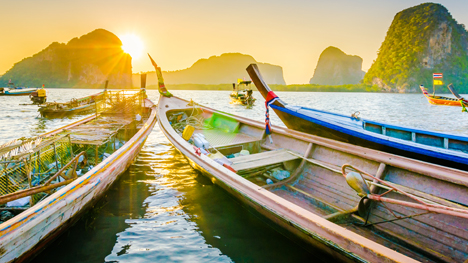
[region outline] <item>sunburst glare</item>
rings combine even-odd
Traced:
[[[135,35],[129,34],[126,35],[122,36],[121,35],[120,39],[122,42],[122,48],[124,52],[128,54],[134,59],[138,59],[143,53],[143,51],[144,45],[141,39]]]

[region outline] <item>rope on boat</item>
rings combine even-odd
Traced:
[[[462,108],[462,112],[468,112],[468,111],[465,106],[463,100],[464,99],[459,99],[459,101],[461,104]]]
[[[200,106],[191,100],[191,101],[188,105],[188,106],[192,106],[192,111],[190,115],[186,118],[176,123],[173,123],[172,125],[174,129],[180,132],[182,132],[187,125],[191,125],[192,126],[196,129],[204,130],[205,129],[211,129],[213,128],[210,124],[206,122],[202,115],[199,115],[199,112],[203,112],[203,111]]]

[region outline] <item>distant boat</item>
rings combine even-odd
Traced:
[[[46,103],[47,97],[47,91],[44,86],[46,85],[42,85],[42,87],[31,93],[29,96],[34,105],[40,105]]]
[[[233,90],[231,94],[230,93],[231,103],[234,104],[239,104],[243,105],[250,106],[250,107],[254,105],[256,99],[253,96],[253,92],[250,86],[251,82],[252,81],[246,81],[239,79],[237,85],[233,82]]]
[[[434,95],[429,94],[429,93],[423,85],[419,85],[422,92],[427,99],[430,104],[438,105],[453,106],[462,106],[460,99],[447,97]],[[455,91],[452,84],[449,85],[452,85],[450,90],[450,87],[449,89],[452,93]],[[468,101],[462,98],[461,98],[465,104],[468,104]]]
[[[0,88],[0,96],[17,96],[28,95],[37,90],[37,88],[21,87],[16,87],[13,82],[9,82],[7,87]]]
[[[299,106],[290,106],[273,93],[263,79],[256,64],[252,64],[246,69],[261,95],[268,101],[268,97],[276,97],[275,101],[270,105],[283,122],[288,128],[337,140],[413,158],[466,170],[468,170],[468,137],[429,131],[387,124],[363,119],[354,114],[350,116]]]
[[[64,103],[50,102],[39,106],[38,110],[42,117],[49,118],[59,118],[76,114],[82,114],[91,112],[96,110],[96,103],[99,103],[104,97],[104,92],[100,92],[95,94],[76,99],[73,99],[69,101]]]

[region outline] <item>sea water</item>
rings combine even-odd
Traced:
[[[256,214],[251,212],[235,199],[189,166],[188,162],[166,139],[156,124],[135,163],[115,183],[101,200],[76,223],[35,258],[33,262],[264,262],[330,262],[330,259],[305,250],[281,234]],[[282,99],[292,105],[304,106],[349,115],[359,110],[361,118],[430,130],[468,135],[468,113],[462,113],[460,107],[437,106],[429,104],[422,94],[344,93],[276,92]],[[31,103],[28,97],[4,97],[0,98],[0,144],[19,137],[38,135],[83,118],[82,116],[53,120],[38,118],[37,106],[19,105]],[[264,101],[258,92],[253,92],[258,101],[251,110],[239,105],[230,104],[229,91],[173,91],[174,95],[223,111],[257,120],[264,121],[265,114]],[[48,101],[61,102],[95,93],[97,90],[49,89]],[[282,125],[280,119],[270,110],[272,126]],[[155,90],[148,90],[149,98],[157,102],[158,94]]]

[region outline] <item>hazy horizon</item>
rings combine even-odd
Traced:
[[[363,58],[363,70],[367,71],[377,56],[377,52],[396,13],[404,9],[426,2],[413,0],[359,0],[355,1],[337,0],[328,2],[295,0],[285,1],[281,0],[248,2],[244,0],[235,2],[208,0],[159,2],[138,0],[130,2],[118,0],[114,1],[88,1],[72,2],[49,0],[41,1],[26,0],[2,2],[4,22],[0,27],[4,39],[0,43],[1,56],[0,63],[0,76],[16,63],[41,51],[53,42],[66,43],[73,38],[81,36],[99,28],[106,29],[119,37],[130,34],[137,36],[143,41],[143,56],[133,59],[133,73],[154,70],[145,54],[150,53],[164,71],[173,71],[188,68],[199,59],[226,53],[239,53],[252,55],[257,61],[282,66],[286,84],[297,84],[308,83],[314,72],[320,53],[329,46],[334,46],[351,55],[357,55]],[[447,0],[438,2],[446,7],[458,23],[468,24],[466,13],[468,9],[468,1],[460,0]]]

